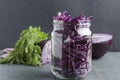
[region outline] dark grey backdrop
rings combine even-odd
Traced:
[[[90,15],[94,16],[93,25],[92,23],[91,29],[93,32],[94,34],[95,32],[102,33],[109,33],[113,35],[114,37],[114,41],[112,50],[120,50],[120,31],[119,33],[120,27],[120,17],[119,19],[120,13],[120,0],[0,0],[0,49],[2,49],[8,47],[14,47],[15,42],[16,42],[19,37],[20,32],[24,29],[26,29],[29,25],[36,26],[41,26],[42,30],[50,33],[52,30],[52,17],[59,11],[68,11],[73,17],[77,16],[81,13],[87,16],[91,16]]]

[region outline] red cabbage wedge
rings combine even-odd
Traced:
[[[93,59],[97,59],[105,55],[106,52],[111,48],[112,44],[113,36],[109,34],[98,33],[94,33],[92,36],[92,57]]]

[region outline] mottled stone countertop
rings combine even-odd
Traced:
[[[25,66],[23,65],[12,65],[4,64],[0,64],[0,80],[61,80],[53,76],[51,72],[50,71],[50,64],[47,64],[40,67]],[[92,64],[93,64],[92,70],[90,74],[84,79],[87,80],[120,80],[120,52],[108,52],[105,56],[97,60],[93,60]]]

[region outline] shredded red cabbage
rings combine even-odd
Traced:
[[[60,20],[64,21],[64,30],[56,30],[57,33],[62,34],[63,34],[62,49],[62,61],[58,58],[53,55],[52,56],[54,62],[53,63],[54,66],[60,67],[62,66],[62,71],[63,72],[59,72],[65,76],[71,78],[69,77],[74,77],[80,74],[86,74],[86,73],[88,70],[89,63],[87,59],[89,54],[88,55],[90,48],[91,50],[91,38],[88,37],[90,36],[82,36],[79,34],[78,34],[77,30],[79,22],[88,23],[85,21],[89,21],[93,18],[92,17],[88,17],[88,18],[84,16],[79,15],[81,16],[75,18],[71,18],[71,17],[66,11],[62,13],[58,13],[58,15],[52,19],[55,20]],[[62,65],[61,65],[60,63],[62,63]],[[58,61],[55,61],[56,60]]]
[[[72,20],[71,15],[66,12],[68,11],[66,11],[62,13],[60,12],[58,12],[57,16],[55,16],[54,15],[53,20],[63,20],[65,22],[70,22]]]

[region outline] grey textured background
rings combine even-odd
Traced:
[[[109,33],[113,35],[114,37],[114,42],[112,50],[120,50],[120,41],[119,43],[120,37],[120,31],[119,33],[120,27],[120,17],[119,19],[120,13],[120,0],[80,0],[0,0],[0,40],[0,49],[2,49],[8,47],[14,47],[15,42],[16,42],[19,37],[20,32],[24,29],[25,29],[30,25],[37,26],[41,26],[42,30],[49,33],[52,31],[52,17],[59,11],[68,11],[73,17],[77,16],[81,13],[87,16],[93,15],[94,16],[93,25],[92,24],[91,29],[93,32],[102,33]]]

